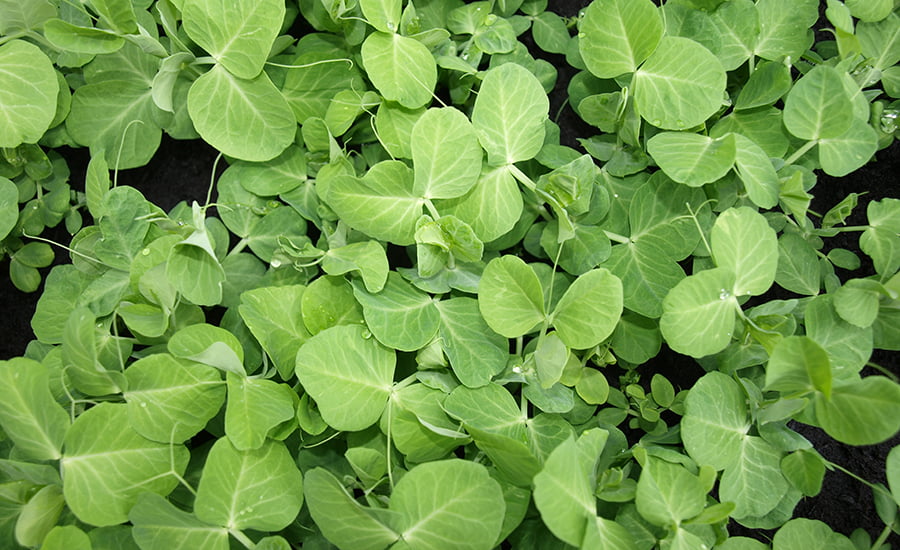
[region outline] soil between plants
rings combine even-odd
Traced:
[[[118,173],[118,185],[129,185],[139,190],[152,202],[167,211],[181,201],[205,203],[217,151],[201,140],[177,141],[164,136],[158,152],[147,166]],[[794,516],[821,520],[838,532],[848,535],[856,528],[863,528],[875,539],[884,527],[875,511],[871,490],[839,471],[826,472],[822,491],[818,496],[803,499],[795,509]],[[892,146],[877,153],[875,160],[847,177],[835,178],[820,173],[811,210],[822,214],[852,192],[865,193],[846,225],[866,224],[865,206],[869,201],[898,196],[898,175],[900,171],[900,142],[895,142]],[[23,294],[11,284],[7,262],[0,266],[0,334],[0,360],[23,355],[29,341],[34,338],[30,322],[44,285],[35,293]],[[885,456],[900,441],[900,434],[879,445],[863,447],[848,446],[835,441],[818,428],[794,423],[793,428],[812,442],[817,451],[827,459],[849,469],[870,482],[885,482]],[[581,120],[566,104],[566,84],[575,72],[561,57],[541,54],[560,70],[558,82],[550,96],[552,117],[560,125],[563,144],[578,148],[576,138],[593,136],[597,132]],[[704,372],[693,359],[676,354],[664,347],[663,352],[640,369],[647,381],[654,372],[664,373],[679,389],[689,388]],[[85,171],[89,157],[87,149],[58,149],[67,160],[72,174],[70,182],[74,189],[83,191]],[[572,16],[588,4],[590,0],[550,0],[550,9],[562,15]],[[897,353],[878,351],[871,360],[900,376],[900,361]],[[829,246],[847,248],[866,258],[859,250],[857,233],[846,233],[827,241]],[[732,535],[748,536],[766,541],[774,532],[745,529],[733,522],[729,528]],[[61,225],[42,234],[46,238],[66,245],[71,237]],[[872,273],[871,265],[864,264],[861,269],[851,273],[838,273],[844,278],[865,276]],[[56,250],[56,264],[69,262],[66,251]],[[900,548],[900,536],[893,534],[887,541]],[[223,160],[218,167],[219,174],[227,166]],[[878,374],[868,368],[863,375]]]

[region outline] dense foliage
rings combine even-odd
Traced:
[[[25,355],[0,362],[0,546],[53,549],[196,548],[489,549],[503,543],[515,548],[797,550],[802,548],[877,549],[900,524],[900,450],[888,455],[886,486],[868,482],[885,528],[875,540],[861,530],[848,537],[817,521],[792,517],[798,501],[821,492],[825,469],[850,468],[827,461],[789,422],[814,425],[848,446],[879,444],[900,431],[900,385],[892,374],[860,376],[875,350],[900,350],[900,199],[870,201],[865,226],[845,225],[859,198],[854,193],[823,214],[809,210],[819,172],[842,178],[894,141],[900,109],[900,18],[892,0],[828,0],[829,41],[814,41],[820,2],[806,0],[595,0],[578,17],[562,18],[543,0],[84,0],[0,0],[0,235],[13,282],[25,292],[37,289],[54,253],[40,233],[63,222],[71,234],[69,261],[50,270],[32,322],[35,336]],[[228,164],[205,200],[164,212],[132,187],[116,185],[117,170],[142,167],[154,156],[163,134],[211,143]],[[564,146],[548,100],[563,62],[571,67],[567,102],[595,133]],[[676,388],[660,367],[646,371],[664,347],[696,359],[706,373],[689,388]],[[91,148],[86,181],[73,189],[61,146]],[[732,525],[775,532],[770,542],[728,535]],[[860,255],[828,242],[841,232],[858,234]]]

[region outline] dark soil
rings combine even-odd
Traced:
[[[165,137],[157,154],[147,167],[119,172],[118,185],[130,185],[140,190],[149,200],[167,210],[179,202],[205,201],[217,152],[202,141],[179,142]],[[796,507],[795,516],[822,520],[837,531],[849,535],[855,528],[862,528],[876,538],[884,527],[875,512],[871,492],[867,487],[840,472],[827,472],[821,495],[805,499]],[[822,214],[852,192],[866,192],[847,224],[865,224],[865,204],[871,200],[898,196],[897,175],[900,171],[900,144],[895,143],[891,147],[878,153],[874,162],[845,178],[833,178],[820,174],[812,209]],[[7,264],[0,267],[0,308],[4,313],[0,319],[0,360],[22,355],[33,336],[30,323],[40,292],[24,294],[15,289],[9,280]],[[884,460],[891,448],[900,443],[900,435],[880,445],[865,447],[853,447],[837,443],[817,428],[796,424],[795,429],[808,438],[825,458],[851,470],[868,481],[884,483]],[[549,59],[561,72],[558,84],[551,96],[551,113],[561,126],[564,144],[575,145],[575,137],[588,137],[596,133],[565,105],[565,86],[574,71],[561,59]],[[688,388],[703,372],[692,360],[669,353],[656,359],[657,364],[668,366],[666,375]],[[86,150],[67,150],[63,152],[70,164],[73,187],[83,189],[84,171],[89,157]],[[573,15],[590,2],[586,0],[550,0],[551,8],[563,15]],[[896,353],[878,353],[872,360],[899,376],[900,370]],[[858,251],[858,234],[847,233],[834,245]],[[60,243],[67,243],[70,236],[60,227],[43,235]],[[736,525],[731,534],[764,538],[770,534],[744,530]],[[65,251],[57,250],[57,263],[68,262]],[[890,542],[900,548],[900,536],[892,535]],[[225,165],[224,160],[219,167],[219,172]]]

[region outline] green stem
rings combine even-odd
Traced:
[[[840,465],[823,458],[822,459],[827,466],[838,470],[870,488],[874,491],[880,492],[889,499],[893,500],[893,497],[887,490],[880,486],[872,483]]]
[[[425,199],[424,202],[425,206],[428,211],[430,216],[435,220],[439,219],[441,217],[430,199]]]
[[[26,31],[21,31],[7,36],[0,37],[0,46],[7,42],[26,36]]]
[[[231,256],[235,255],[239,253],[248,246],[249,242],[246,238],[242,238],[226,255]]]
[[[785,161],[785,165],[790,165],[794,163],[813,147],[818,143],[817,140],[813,140],[806,143],[796,151],[787,159]]]
[[[891,525],[886,525],[876,540],[871,547],[871,550],[879,550],[881,547],[887,540],[892,530]]]
[[[229,533],[239,542],[247,549],[252,549],[256,547],[255,543],[241,531],[237,529],[229,529]]]
[[[387,422],[386,445],[386,466],[389,483],[392,494],[395,487],[392,469],[391,452],[392,430],[392,413],[393,393],[389,398],[387,404]]]
[[[533,192],[536,190],[536,184],[514,164],[510,164],[506,167],[516,180],[517,180],[521,183],[527,188]]]
[[[631,242],[631,239],[622,235],[605,230],[604,229],[604,234],[612,241],[623,244],[627,244]]]
[[[878,371],[883,375],[891,379],[896,383],[900,383],[900,378],[892,372],[885,368],[877,364],[870,361],[871,362],[867,362],[866,366],[870,367]]]

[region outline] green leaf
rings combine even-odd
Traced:
[[[185,0],[181,7],[185,31],[191,39],[204,49],[222,66],[238,78],[253,79],[260,74],[285,17],[285,5],[277,0],[239,0],[235,1],[213,0]]]
[[[188,462],[189,454],[185,446],[156,443],[143,437],[130,427],[126,404],[101,403],[81,414],[70,427],[65,439],[65,452],[60,462],[64,483],[63,487],[67,505],[82,522],[97,526],[114,525],[127,521],[128,513],[140,494],[148,492],[165,495],[174,489]]]
[[[851,279],[834,292],[833,302],[835,309],[842,319],[860,328],[864,328],[872,325],[878,316],[879,310],[879,300],[884,290],[877,282],[863,279]]]
[[[303,301],[307,293],[301,284],[276,287],[263,287],[250,290],[241,294],[240,315],[244,322],[271,359],[283,380],[289,380],[293,373],[297,350],[311,335],[304,323],[305,319],[301,314]]]
[[[129,513],[129,519],[133,525],[132,534],[139,547],[156,549],[189,547],[213,550],[227,550],[229,546],[227,529],[206,523],[196,518],[193,514],[180,510],[164,498],[152,493],[142,493]]]
[[[887,454],[886,465],[886,475],[887,483],[895,502],[897,502],[900,506],[900,451],[900,447],[895,447]]]
[[[49,532],[41,544],[41,548],[45,550],[92,550],[91,538],[75,525],[67,525],[65,526],[56,526]]]
[[[857,547],[845,536],[835,532],[827,525],[821,521],[804,518],[794,518],[783,525],[775,534],[772,540],[773,544],[773,550],[800,550],[812,546],[829,550],[852,550]]]
[[[700,479],[691,473],[683,466],[648,457],[638,480],[635,502],[638,511],[647,521],[663,527],[673,523],[677,524],[700,513],[706,505],[706,489]]]
[[[693,187],[698,187],[722,178],[732,167],[735,162],[735,146],[736,140],[734,134],[729,134],[716,140],[703,135],[683,132],[661,132],[652,137],[647,143],[647,149],[664,173],[675,181]]]
[[[754,295],[761,295],[770,288],[774,281],[778,263],[778,246],[775,232],[762,215],[748,207],[727,210],[719,216],[711,232],[712,254],[717,266],[729,270],[737,275],[731,291],[735,296]]]
[[[729,501],[736,505],[731,516],[738,518],[764,516],[776,508],[789,489],[789,484],[781,473],[780,464],[783,454],[763,438],[755,436],[744,436],[731,451],[736,454],[736,462],[726,469],[720,481],[719,496],[722,502]]]
[[[250,529],[268,531],[278,531],[290,525],[299,512],[303,502],[303,484],[302,476],[284,443],[270,440],[256,450],[239,451],[233,447],[227,438],[221,438],[214,443],[208,455],[198,486],[194,508],[197,518],[207,523],[233,529]]]
[[[295,417],[294,402],[296,398],[289,386],[265,379],[243,377],[229,372],[226,376],[228,397],[224,419],[224,428],[230,442],[235,448],[241,451],[255,450],[265,446],[268,434],[280,424]]]
[[[362,309],[354,296],[352,287],[344,277],[322,276],[311,282],[306,292],[303,293],[301,300],[302,319],[303,323],[310,334],[315,334],[333,326],[342,325],[364,324],[364,318]],[[293,355],[295,360],[296,350]]]
[[[732,467],[739,460],[739,452],[738,448],[750,429],[745,395],[738,383],[726,375],[718,372],[713,372],[702,376],[690,390],[685,400],[685,413],[682,420],[681,431],[685,449],[697,463],[710,465],[718,470]]]
[[[774,104],[790,90],[792,84],[790,68],[781,62],[761,62],[756,68],[740,92],[735,102],[735,110],[747,110]]]
[[[622,282],[605,268],[598,268],[579,276],[560,299],[550,317],[550,323],[557,329],[560,339],[568,346],[575,349],[585,349],[595,346],[611,335],[621,315],[623,308]]]
[[[833,296],[828,295],[815,297],[807,306],[805,313],[806,335],[817,343],[828,353],[833,369],[833,374],[836,379],[846,379],[859,372],[870,358],[873,344],[871,327],[861,328],[846,322],[838,315],[833,306]]]
[[[532,34],[537,45],[544,51],[550,53],[565,54],[568,50],[571,38],[565,20],[555,13],[549,11],[545,11],[535,16],[532,21]]]
[[[353,271],[359,272],[368,291],[374,293],[380,292],[386,283],[389,270],[389,262],[383,246],[374,241],[363,241],[365,242],[352,243],[341,247],[328,250],[322,260],[322,270],[331,275],[341,275]]]
[[[625,0],[600,0],[590,4],[585,11],[581,25],[578,44],[581,55],[589,71],[600,78],[612,78],[633,71],[656,50],[664,34],[663,21],[657,8],[648,0],[629,1]]]
[[[815,496],[820,493],[825,473],[825,464],[819,454],[809,450],[801,449],[788,454],[781,460],[781,469],[786,479],[806,496]]]
[[[835,137],[820,139],[818,145],[819,161],[825,173],[837,177],[843,177],[860,168],[870,161],[878,148],[878,133],[862,119],[854,118],[846,132]]]
[[[491,260],[485,269],[479,284],[478,293],[478,300],[481,313],[488,325],[496,332],[508,338],[516,338],[529,332],[545,319],[543,293],[540,281],[532,268],[516,256],[507,255]]]
[[[441,317],[440,334],[443,349],[449,360],[454,373],[465,386],[472,388],[480,387],[489,383],[492,377],[502,372],[505,367],[509,356],[507,339],[492,331],[480,314],[476,300],[460,297],[441,301],[436,304]]]
[[[814,390],[822,392],[826,397],[830,396],[832,384],[831,364],[827,352],[813,340],[805,336],[788,336],[780,341],[772,351],[766,371],[766,389],[781,391],[786,393],[803,392]]]
[[[763,149],[752,140],[740,134],[733,134],[736,146],[735,163],[735,171],[744,185],[748,196],[753,203],[761,208],[773,208],[778,204],[780,189],[780,180],[768,155]]]
[[[175,442],[180,443],[200,432],[211,418],[218,413],[225,400],[225,391],[220,372],[212,367],[180,361],[168,354],[154,354],[134,362],[125,370],[125,377],[128,382],[128,390],[123,392],[128,405],[129,420],[132,428],[146,438],[163,443]]]
[[[724,350],[731,340],[735,322],[734,318],[737,301],[731,290],[734,286],[735,277],[732,271],[726,268],[715,268],[698,273],[684,279],[675,286],[664,299],[660,328],[665,340],[673,350],[695,357],[701,357]]]
[[[69,425],[69,417],[50,393],[49,372],[43,364],[23,357],[0,362],[0,384],[4,389],[4,398],[0,403],[0,425],[6,435],[15,443],[17,451],[27,458],[35,460],[56,460],[60,458],[62,445]]]
[[[340,37],[322,33],[311,33],[304,36],[298,41],[296,49],[298,55],[289,62],[296,68],[287,69],[282,90],[283,94],[293,110],[297,122],[302,123],[311,117],[324,118],[331,101],[337,92],[344,90],[364,90],[366,85],[356,65],[349,62],[348,53]],[[383,139],[385,134],[379,126],[379,133]]]
[[[425,550],[488,550],[494,547],[501,530],[506,507],[501,487],[489,474],[483,465],[458,459],[422,463],[412,469],[398,481],[391,496],[390,509],[401,514],[397,521],[401,538],[407,547]]]
[[[840,73],[834,68],[824,65],[818,65],[797,81],[785,99],[784,116],[784,124],[790,133],[799,138],[809,140],[836,138],[849,130],[854,120],[851,100],[846,91]]]
[[[542,470],[534,478],[534,502],[540,512],[543,521],[558,538],[572,545],[580,545],[584,538],[588,523],[594,523],[596,515],[596,500],[592,488],[596,482],[595,466],[609,436],[608,432],[597,427],[584,433],[577,440],[572,436],[556,447],[547,459]]]
[[[804,295],[814,295],[818,293],[820,288],[820,271],[816,251],[804,238],[797,234],[791,233],[785,233],[778,239],[778,246],[779,254],[775,280],[778,285],[793,292]]]
[[[205,231],[196,231],[193,235],[173,247],[166,263],[166,276],[184,298],[197,305],[213,306],[218,304],[222,301],[223,284],[226,278],[224,269],[214,254]]]
[[[834,386],[830,398],[817,394],[815,404],[816,418],[824,430],[837,440],[850,445],[872,445],[880,443],[895,435],[900,428],[900,386],[887,378],[880,376],[872,376],[859,380]]]
[[[411,152],[415,174],[413,193],[426,199],[449,199],[458,197],[463,195],[477,183],[481,170],[483,152],[478,142],[475,131],[468,119],[463,113],[452,107],[440,109],[429,109],[420,117],[412,128],[411,139]]]
[[[82,86],[73,94],[71,110],[66,120],[66,129],[76,142],[90,147],[93,154],[105,153],[107,164],[114,169],[126,169],[145,165],[155,153],[161,140],[161,131],[156,121],[162,112],[154,104],[150,88],[144,83],[133,80],[109,80]]]
[[[86,26],[79,26],[60,19],[51,19],[44,23],[44,33],[48,42],[61,49],[81,54],[106,54],[117,52],[126,44],[125,40],[114,31]],[[86,56],[90,60],[90,55]]]
[[[126,382],[121,372],[108,370],[100,358],[98,330],[96,326],[97,320],[88,308],[80,307],[73,310],[67,322],[63,338],[62,355],[64,360],[69,367],[68,376],[73,386],[78,390],[88,395],[103,395],[119,393],[125,388]]]
[[[49,531],[55,526],[65,505],[62,489],[59,485],[46,485],[36,492],[22,509],[15,526],[16,541],[23,546],[34,547],[41,545]]]
[[[399,35],[376,31],[368,36],[362,46],[362,61],[368,75],[375,87],[385,99],[398,102],[406,108],[413,109],[424,106],[430,102],[437,79],[437,66],[432,54],[425,45],[415,39]]]
[[[48,57],[36,46],[23,40],[12,40],[0,46],[0,70],[5,76],[3,85],[0,89],[0,108],[4,113],[3,121],[0,125],[0,147],[16,147],[22,143],[36,143],[48,128],[55,115],[59,85],[54,68]]]
[[[280,155],[265,163],[250,163],[242,161],[237,161],[230,165],[228,169],[246,190],[259,196],[268,197],[288,193],[300,186],[307,181],[307,171],[306,150],[300,146],[292,145],[286,149]]]
[[[416,221],[421,217],[423,201],[413,190],[414,182],[414,172],[401,161],[383,161],[373,166],[362,179],[351,176],[339,176],[329,181],[324,199],[344,222],[374,238],[400,245],[413,244]]]
[[[705,47],[687,38],[664,36],[655,51],[635,73],[632,85],[638,110],[642,117],[656,127],[671,130],[681,130],[701,124],[721,107],[725,84],[725,72],[720,62]]]
[[[415,351],[429,343],[437,333],[440,325],[440,315],[431,297],[408,283],[397,272],[391,272],[383,289],[377,294],[370,293],[357,281],[353,281],[354,295],[363,308],[363,312],[366,324],[377,340],[386,346],[403,351]]]
[[[334,475],[324,468],[316,468],[306,472],[304,488],[307,503],[313,520],[328,540],[342,550],[381,550],[398,540],[399,534],[376,519],[373,514],[354,500]]]
[[[57,13],[57,6],[49,2],[37,2],[21,3],[14,0],[2,0],[0,4],[0,34],[10,35],[17,31],[39,30],[47,20],[54,17]]]
[[[755,4],[750,0],[733,0],[723,3],[710,13],[709,20],[715,30],[714,33],[719,36],[721,43],[715,53],[725,69],[731,71],[736,69],[752,56],[759,31],[759,17]]]
[[[537,78],[529,71],[516,63],[506,63],[488,71],[483,81],[472,111],[472,122],[478,134],[479,141],[487,153],[488,164],[496,167],[534,158],[543,146],[545,132],[544,126],[549,110],[549,100]]]
[[[16,225],[19,215],[19,207],[18,203],[19,193],[18,189],[14,183],[6,178],[0,177],[0,238],[5,239]]]
[[[444,408],[447,413],[463,422],[467,428],[474,428],[482,431],[501,434],[517,439],[523,439],[526,418],[521,411],[512,395],[501,385],[494,383],[474,389],[464,386],[459,386],[453,390],[444,403]]]
[[[199,77],[190,88],[187,99],[188,111],[198,133],[209,143],[227,155],[246,161],[268,161],[278,156],[293,142],[296,131],[296,122],[287,102],[265,73],[245,79],[233,75],[219,64]]]
[[[860,22],[857,27],[857,33],[862,50],[862,54],[871,60],[872,66],[877,70],[885,70],[897,64],[900,59],[900,35],[897,31],[897,26],[900,19],[895,12],[877,22]]]
[[[360,7],[367,22],[377,30],[386,33],[396,33],[400,27],[402,0],[360,0]]]
[[[484,166],[478,181],[470,191],[459,198],[436,202],[436,206],[441,214],[455,216],[469,225],[482,242],[488,242],[497,239],[513,229],[523,213],[524,205],[523,198],[514,178],[505,166],[492,168]]]
[[[215,367],[226,372],[231,372],[243,377],[246,373],[243,364],[244,354],[242,345],[235,335],[223,328],[203,323],[187,325],[171,336],[167,345],[168,351],[174,356]]]
[[[296,372],[301,384],[316,402],[323,417],[328,424],[338,430],[355,431],[364,429],[375,423],[381,415],[392,389],[393,377],[396,360],[394,351],[383,346],[367,335],[364,327],[340,325],[330,328],[318,333],[305,343],[297,353]]]
[[[780,62],[784,59],[798,60],[814,42],[810,28],[818,20],[818,0],[758,0],[756,4],[759,20],[759,31],[753,53],[757,56],[771,61]]]

